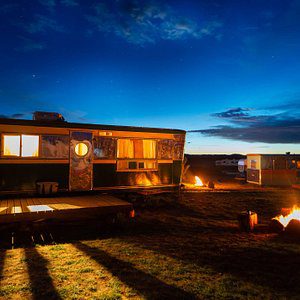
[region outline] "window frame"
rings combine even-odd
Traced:
[[[119,138],[117,139],[116,148],[117,146],[116,153],[116,157],[117,159],[130,160],[157,160],[158,158],[158,140],[153,138],[129,138],[125,137],[127,138]],[[134,157],[132,158],[118,157],[118,152],[119,140],[134,140],[132,141],[138,140],[142,141],[144,140],[148,140],[155,141],[155,157],[153,158],[146,158],[142,157],[138,158]],[[133,153],[135,157],[135,145],[133,142]]]
[[[135,172],[152,171],[157,171],[158,169],[158,163],[156,159],[143,159],[145,160],[137,159],[118,159],[117,162],[117,172]],[[154,168],[139,168],[139,163],[146,163],[148,162],[152,162],[156,165],[155,166]],[[120,169],[119,164],[120,161],[125,162],[123,161],[127,162],[128,167],[125,169]],[[138,168],[132,169],[129,168],[129,163],[131,162],[135,162]]]
[[[56,134],[58,133],[52,134],[47,133],[43,133],[38,135],[40,136],[39,143],[39,159],[46,160],[58,160],[62,161],[63,160],[68,160],[69,162],[70,150],[70,144],[69,135],[65,134]],[[62,137],[60,136],[67,137],[68,137],[68,155],[65,157],[60,156],[54,157],[55,156],[51,157],[45,156],[43,154],[43,137],[47,137],[45,136],[49,137],[48,136],[54,137],[53,136],[57,137],[56,136]]]
[[[28,133],[1,133],[1,158],[10,159],[18,159],[22,160],[27,159],[39,159],[41,154],[41,136],[40,134]],[[22,135],[33,136],[37,136],[38,138],[38,156],[22,156],[22,148],[23,146]],[[19,136],[20,138],[19,156],[13,155],[5,155],[4,152],[4,136]]]
[[[116,147],[117,147],[115,155],[116,155],[116,171],[119,172],[138,172],[153,171],[157,171],[158,169],[158,142],[159,140],[155,138],[144,138],[136,137],[138,138],[126,137],[117,139]],[[118,141],[123,139],[136,140],[142,140],[140,141],[146,140],[150,140],[155,141],[155,158],[122,158],[118,157],[118,147],[119,143]],[[145,164],[148,162],[152,162],[155,164],[155,168],[139,168],[139,163],[143,163]],[[126,161],[127,163],[128,168],[124,169],[120,169],[119,166],[119,161]],[[134,169],[129,169],[129,162],[135,162],[138,168]],[[134,156],[135,154],[135,147],[133,144],[134,150]]]
[[[21,158],[22,141],[21,134],[14,133],[10,133],[6,134],[7,133],[2,133],[1,136],[1,156],[7,158]],[[4,141],[4,136],[19,136],[20,138],[19,151],[19,155],[5,155],[4,152],[4,146],[5,148]]]

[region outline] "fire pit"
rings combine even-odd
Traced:
[[[197,176],[195,176],[195,182],[194,186],[197,187],[203,187],[204,185],[201,179]]]
[[[273,218],[271,221],[270,228],[273,232],[280,232],[285,231],[291,233],[299,233],[300,235],[300,207],[299,209],[296,205],[291,209],[287,208],[283,208],[281,212],[282,214]]]
[[[187,191],[196,192],[197,192],[208,189],[206,187],[206,186],[200,178],[199,176],[194,176],[191,180],[190,178],[190,182],[185,182],[182,184],[183,190]]]

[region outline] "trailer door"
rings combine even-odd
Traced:
[[[70,153],[69,176],[69,191],[87,191],[92,189],[92,185],[93,159],[93,152],[92,139],[93,135],[92,132],[88,132],[70,131]]]

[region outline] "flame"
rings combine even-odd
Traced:
[[[291,210],[291,211],[288,215],[284,216],[283,215],[277,216],[274,218],[272,219],[277,220],[285,227],[288,225],[291,220],[295,219],[299,221],[300,221],[300,208],[298,208],[295,204]]]
[[[152,182],[150,180],[146,175],[147,174],[142,173],[140,175],[139,173],[136,177],[136,183],[137,185],[146,186],[152,186]]]
[[[201,179],[197,176],[195,176],[195,182],[194,186],[201,186],[199,187],[203,186],[204,186],[204,185]]]

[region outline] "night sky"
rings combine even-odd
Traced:
[[[1,117],[30,118],[34,110],[54,111],[62,113],[67,121],[93,123],[174,128],[189,130],[186,147],[186,153],[271,153],[300,152],[300,0],[250,1],[202,0],[188,1],[133,1],[43,0],[9,1],[1,0],[0,5],[0,91]]]

